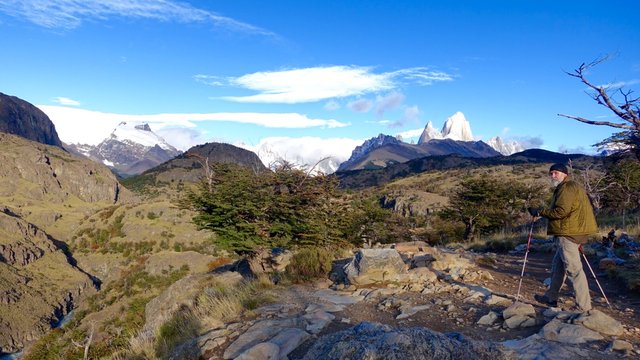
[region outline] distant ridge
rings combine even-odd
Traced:
[[[4,94],[0,92],[0,132],[12,134],[34,141],[44,144],[56,146],[62,148],[63,144],[59,138],[53,123],[45,113],[30,103],[17,97]]]
[[[479,157],[466,157],[456,154],[429,156],[415,159],[402,163],[392,164],[384,168],[374,169],[364,169],[336,172],[341,188],[358,189],[382,185],[395,179],[402,178],[429,171],[482,167],[486,166],[528,164],[535,163],[554,163],[558,162],[567,163],[570,159],[576,168],[583,168],[588,164],[601,164],[607,159],[599,156],[592,156],[581,154],[563,154],[540,149],[529,149],[509,156]]]
[[[394,164],[403,163],[413,159],[431,156],[454,154],[469,157],[487,157],[500,156],[501,154],[485,143],[481,141],[461,141],[448,138],[444,139],[433,139],[417,145],[405,143],[391,136],[381,134],[376,137],[368,140],[354,150],[350,159],[340,165],[338,172],[343,171],[363,169],[377,169],[386,167]]]

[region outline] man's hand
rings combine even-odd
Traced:
[[[536,217],[540,217],[540,209],[538,208],[529,207],[527,209],[531,216]]]

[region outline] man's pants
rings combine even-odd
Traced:
[[[586,276],[583,270],[579,249],[579,245],[564,237],[560,236],[555,237],[558,247],[552,263],[552,271],[550,287],[545,294],[549,300],[554,301],[558,299],[558,293],[564,282],[567,276],[571,282],[575,293],[576,304],[581,311],[586,311],[591,310],[591,300]]]

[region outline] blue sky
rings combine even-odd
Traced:
[[[320,156],[334,155],[343,160],[357,144],[378,134],[416,134],[431,120],[437,129],[456,111],[464,112],[476,138],[485,141],[496,135],[553,151],[594,151],[590,146],[611,134],[615,129],[588,125],[556,116],[563,113],[599,120],[616,120],[610,112],[585,95],[585,85],[563,73],[609,53],[612,59],[590,70],[588,76],[595,84],[623,84],[629,89],[639,88],[640,76],[640,25],[637,21],[640,3],[632,0],[592,1],[316,1],[266,1],[227,0],[205,1],[136,0],[126,1],[0,0],[0,92],[17,96],[39,106],[52,118],[63,141],[94,143],[107,136],[119,121],[142,121],[181,149],[207,141],[223,141],[276,152],[298,162],[308,162]]]

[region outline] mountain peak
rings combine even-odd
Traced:
[[[462,141],[474,141],[469,122],[466,119],[463,113],[458,111],[447,119],[442,129],[441,133],[444,138],[448,138],[453,140]]]
[[[158,146],[163,149],[178,152],[175,148],[169,144],[161,137],[153,132],[147,123],[139,124],[133,123],[121,122],[113,131],[110,136],[111,139],[123,142],[126,141],[148,147]]]
[[[498,135],[488,140],[487,143],[489,145],[497,151],[506,156],[525,150],[523,146],[519,143],[513,140],[505,143]]]

